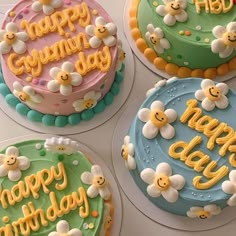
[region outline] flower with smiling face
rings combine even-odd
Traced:
[[[97,165],[93,165],[91,168],[91,173],[89,172],[85,172],[81,175],[81,179],[83,183],[90,185],[90,186],[87,190],[87,194],[90,198],[94,198],[99,195],[105,200],[109,200],[111,196],[110,190],[109,190],[108,186],[108,182],[102,171],[101,167]]]
[[[175,24],[177,20],[179,22],[184,22],[187,20],[188,16],[188,15],[184,9],[186,9],[187,5],[187,1],[185,0],[163,0],[163,3],[166,5],[159,5],[156,9],[156,11],[159,15],[164,16],[163,21],[166,25],[171,26]]]
[[[26,50],[27,48],[25,42],[26,41],[28,40],[28,36],[26,32],[18,32],[18,29],[15,23],[11,22],[10,22],[6,25],[6,29],[4,30],[0,30],[0,54],[5,54],[9,53],[11,49],[18,54],[23,54]]]
[[[175,110],[171,109],[164,110],[164,104],[160,101],[154,101],[151,105],[151,109],[145,108],[140,109],[138,113],[138,117],[142,122],[146,122],[146,123],[143,127],[142,132],[145,137],[149,139],[152,139],[156,137],[160,130],[160,132],[161,136],[166,139],[170,139],[174,137],[175,133],[175,129],[168,123],[171,123],[175,121],[177,117],[177,114]]]
[[[110,204],[108,203],[106,203],[104,204],[105,208],[103,214],[103,219],[101,228],[99,236],[109,235],[110,234],[105,234],[108,232],[112,225],[112,208]]]
[[[164,34],[160,27],[154,28],[155,27],[151,24],[148,24],[147,29],[148,31],[145,35],[147,40],[152,43],[153,46],[155,51],[160,54],[164,53],[164,50],[170,48],[170,44],[168,40],[165,37],[164,39]]]
[[[131,142],[130,144],[130,136],[125,136],[124,140],[124,144],[122,146],[121,151],[121,155],[125,161],[125,165],[129,170],[133,170],[136,169],[136,162],[134,158],[134,146]]]
[[[50,76],[55,80],[52,80],[47,83],[47,87],[51,92],[55,92],[60,91],[61,94],[65,96],[67,96],[71,94],[72,92],[72,86],[79,86],[82,82],[82,78],[80,74],[76,72],[72,72],[74,71],[74,65],[70,62],[64,62],[61,68],[55,67],[52,68],[49,73],[50,73]]]
[[[32,6],[31,7],[34,12],[38,12],[42,10],[45,15],[49,15],[53,13],[57,7],[58,8],[61,7],[63,4],[63,0],[32,0],[33,2]]]
[[[68,138],[58,137],[54,137],[50,138],[47,138],[45,141],[44,145],[45,149],[53,153],[70,155],[79,151],[79,144],[75,141]]]
[[[111,22],[107,23],[105,19],[102,17],[97,17],[95,20],[95,26],[93,25],[88,25],[85,29],[86,33],[91,36],[93,37],[91,39],[90,37],[89,43],[92,48],[98,48],[101,44],[102,42],[106,45],[110,47],[116,45],[116,39],[114,36],[117,32],[117,28],[115,24]]]
[[[211,43],[211,49],[213,53],[219,53],[219,57],[222,58],[224,58],[229,57],[236,48],[236,22],[231,22],[225,27],[219,25],[213,28],[212,32],[213,34],[217,39],[213,40]]]
[[[229,180],[224,181],[222,184],[222,189],[225,193],[230,194],[232,195],[227,202],[228,205],[231,206],[236,206],[236,170],[232,170],[229,175]]]
[[[117,41],[117,43],[118,55],[116,67],[116,71],[120,70],[122,66],[123,61],[125,60],[126,54],[123,49],[122,46],[122,42],[119,38]]]
[[[208,79],[204,79],[201,83],[201,90],[197,90],[195,93],[195,97],[200,101],[202,101],[202,106],[205,110],[210,111],[212,111],[215,107],[215,106],[219,108],[220,109],[224,109],[228,106],[229,102],[227,97],[225,95],[228,93],[229,89],[227,84],[223,83],[218,83],[216,85],[213,81]]]
[[[69,228],[69,224],[68,222],[64,220],[60,220],[57,224],[56,227],[56,231],[54,231],[48,234],[48,236],[82,236],[82,232],[79,229],[75,228],[70,230]]]
[[[164,162],[159,164],[158,164],[155,172],[153,169],[149,168],[144,169],[140,174],[141,179],[148,184],[147,191],[147,192],[151,197],[156,198],[162,195],[167,201],[172,203],[177,201],[179,196],[178,190],[181,190],[185,184],[185,180],[182,175],[175,174],[177,175],[172,175],[172,170],[169,164]]]
[[[21,171],[24,170],[28,169],[30,165],[30,162],[28,158],[24,156],[19,156],[19,152],[18,148],[14,147],[15,146],[11,146],[6,149],[5,154],[0,154],[0,177],[2,177],[8,175],[8,178],[12,181],[16,181],[20,179],[22,174]]]
[[[29,85],[25,86],[22,86],[19,82],[15,81],[13,84],[13,94],[23,102],[27,104],[31,104],[31,105],[36,103],[37,104],[41,103],[43,99],[44,98],[40,95],[35,93],[34,89],[30,86]]]
[[[90,109],[96,106],[98,100],[101,96],[102,94],[99,92],[91,91],[86,94],[85,94],[83,99],[80,99],[76,101],[73,103],[73,107],[74,107],[76,111],[80,112],[84,110]]]
[[[213,215],[217,215],[221,212],[221,208],[215,205],[216,204],[210,204],[212,205],[207,205],[203,207],[191,207],[189,211],[187,212],[187,216],[191,218],[210,219]]]

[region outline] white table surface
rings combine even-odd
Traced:
[[[90,131],[84,133],[73,135],[69,135],[68,137],[75,139],[85,144],[101,156],[113,173],[111,155],[111,145],[113,132],[117,122],[127,106],[138,96],[145,93],[157,80],[157,76],[151,72],[135,57],[135,81],[130,96],[124,105],[115,116],[104,124]],[[191,235],[204,236],[220,236],[222,235],[231,236],[235,235],[236,227],[236,220],[216,229],[200,232],[191,232],[176,230],[161,225],[152,221],[137,210],[121,191],[123,206],[123,222],[120,236],[155,236],[159,235],[172,236],[187,236]],[[12,120],[0,109],[0,141],[15,137],[35,133],[21,126]],[[123,29],[123,11],[125,0],[99,0],[98,2],[102,4],[110,12],[120,31]],[[6,4],[11,4],[17,1],[15,0],[0,0],[0,20],[3,16],[1,12],[4,12],[6,8]],[[236,89],[236,81],[232,81],[227,82]],[[103,135],[101,139],[101,134]]]

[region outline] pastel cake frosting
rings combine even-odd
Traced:
[[[25,235],[23,236],[44,235],[52,236],[59,235],[90,236],[101,235],[101,236],[110,235],[112,223],[113,211],[111,187],[102,167],[90,162],[86,155],[80,151],[79,144],[75,141],[62,137],[53,137],[42,140],[27,140],[16,143],[12,143],[2,149],[0,153],[0,181],[1,185],[0,198],[0,229],[1,235]]]
[[[222,212],[223,208],[236,206],[236,183],[235,134],[236,126],[234,117],[236,110],[236,93],[224,83],[217,83],[208,79],[187,78],[183,80],[175,78],[167,80],[161,80],[147,93],[147,97],[140,107],[124,139],[121,152],[124,162],[134,181],[140,190],[140,194],[144,194],[155,206],[171,213],[192,218],[208,219]]]
[[[128,19],[130,28],[130,34],[133,40],[134,47],[143,54],[144,59],[141,60],[147,65],[152,66],[154,71],[159,72],[165,72],[169,75],[183,77],[215,78],[217,76],[223,76],[236,69],[236,9],[234,0],[211,1],[189,0],[131,0],[130,2]]]
[[[1,63],[1,92],[9,105],[13,107],[21,114],[34,121],[39,121],[47,125],[63,126],[67,124],[76,124],[83,120],[90,120],[97,113],[101,112],[112,103],[114,98],[119,92],[123,76],[122,72],[124,68],[123,61],[125,56],[121,40],[117,38],[117,27],[107,12],[97,2],[90,0],[72,0],[68,1],[56,0],[28,0],[18,2],[5,16],[0,33],[0,54],[2,54]]]

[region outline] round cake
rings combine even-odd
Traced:
[[[1,216],[0,231],[2,235],[18,235],[31,236],[35,235],[39,236],[68,235],[82,236],[109,235],[112,223],[113,207],[111,197],[112,193],[109,184],[109,180],[104,174],[101,166],[91,163],[81,151],[77,142],[64,137],[52,137],[45,140],[27,140],[17,143],[13,143],[1,149],[0,156],[0,181],[1,185],[0,198],[0,218]]]
[[[1,68],[2,72],[0,80],[1,84],[0,90],[9,105],[13,107],[21,114],[27,116],[30,120],[42,122],[47,125],[63,126],[67,124],[77,124],[81,120],[89,120],[97,113],[101,112],[113,102],[114,97],[119,93],[120,83],[123,79],[123,62],[125,55],[122,49],[122,43],[117,37],[117,27],[109,15],[97,2],[90,0],[79,1],[75,0],[66,1],[58,0],[19,1],[5,16],[0,33],[0,40]]]
[[[182,0],[130,0],[129,13],[129,19],[130,33],[133,39],[134,47],[138,49],[144,56],[143,62],[147,65],[152,65],[155,72],[163,71],[170,75],[181,77],[213,78],[224,75],[236,69],[236,12],[235,1],[231,0],[214,1]]]
[[[187,78],[184,80],[174,78],[160,81],[147,94],[148,96],[139,109],[124,140],[121,153],[127,168],[136,184],[140,189],[140,194],[144,194],[151,202],[159,208],[174,214],[193,218],[198,217],[202,219],[209,218],[220,213],[226,207],[236,206],[236,182],[235,135],[236,125],[234,117],[236,110],[236,93],[230,89],[225,83],[216,83],[208,79]]]

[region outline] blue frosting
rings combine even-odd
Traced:
[[[171,124],[175,129],[176,132],[175,137],[169,140],[162,138],[159,133],[154,139],[147,139],[142,134],[142,129],[145,123],[144,123],[138,119],[137,114],[129,130],[130,142],[134,144],[135,154],[134,156],[137,164],[137,168],[130,172],[134,180],[141,190],[155,205],[164,210],[180,215],[186,215],[186,213],[192,206],[200,206],[202,207],[213,203],[222,208],[227,207],[227,200],[233,195],[229,195],[223,192],[221,187],[222,182],[229,179],[228,175],[227,175],[212,187],[206,190],[198,190],[192,185],[192,181],[195,176],[203,176],[201,183],[207,180],[203,175],[202,172],[197,172],[188,166],[182,161],[178,159],[174,159],[168,155],[169,146],[181,140],[188,143],[196,136],[201,136],[202,140],[201,144],[195,147],[194,151],[199,150],[210,156],[211,160],[215,160],[218,164],[214,171],[224,165],[229,167],[229,170],[236,169],[231,166],[228,159],[230,152],[229,152],[222,158],[218,153],[221,146],[215,144],[214,150],[208,150],[206,146],[208,139],[204,134],[188,127],[187,123],[181,123],[179,120],[181,116],[187,108],[186,101],[190,99],[195,99],[195,92],[200,89],[202,80],[200,79],[188,78],[190,79],[176,80],[166,84],[165,86],[157,89],[144,101],[140,108],[148,108],[149,110],[153,101],[158,100],[163,102],[165,106],[165,110],[171,108],[177,112],[178,116],[176,120]],[[157,198],[153,198],[148,195],[146,190],[147,185],[140,177],[140,172],[146,168],[151,168],[155,170],[157,165],[162,162],[167,162],[172,168],[172,175],[179,174],[185,178],[186,183],[183,189],[179,190],[179,199],[174,203],[169,203],[161,196]],[[229,100],[229,106],[225,109],[222,110],[215,107],[214,111],[208,112],[202,109],[204,115],[208,115],[219,120],[226,123],[236,131],[235,113],[236,115],[236,94],[234,91],[230,90],[226,96]],[[201,108],[201,102],[198,102],[198,107]]]
[[[40,122],[47,126],[63,127],[67,125],[78,125],[82,120],[85,121],[91,120],[96,114],[104,111],[106,107],[112,104],[114,100],[114,97],[118,95],[120,90],[120,83],[124,80],[123,71],[125,66],[123,63],[120,70],[116,72],[115,79],[109,91],[104,97],[101,101],[99,101],[95,107],[91,109],[83,111],[80,113],[74,113],[68,116],[54,115],[47,114],[43,114],[34,110],[30,109],[27,105],[23,104],[20,100],[13,95],[5,83],[1,70],[1,63],[0,65],[0,94],[5,97],[6,102],[20,114],[26,117],[33,122]]]

